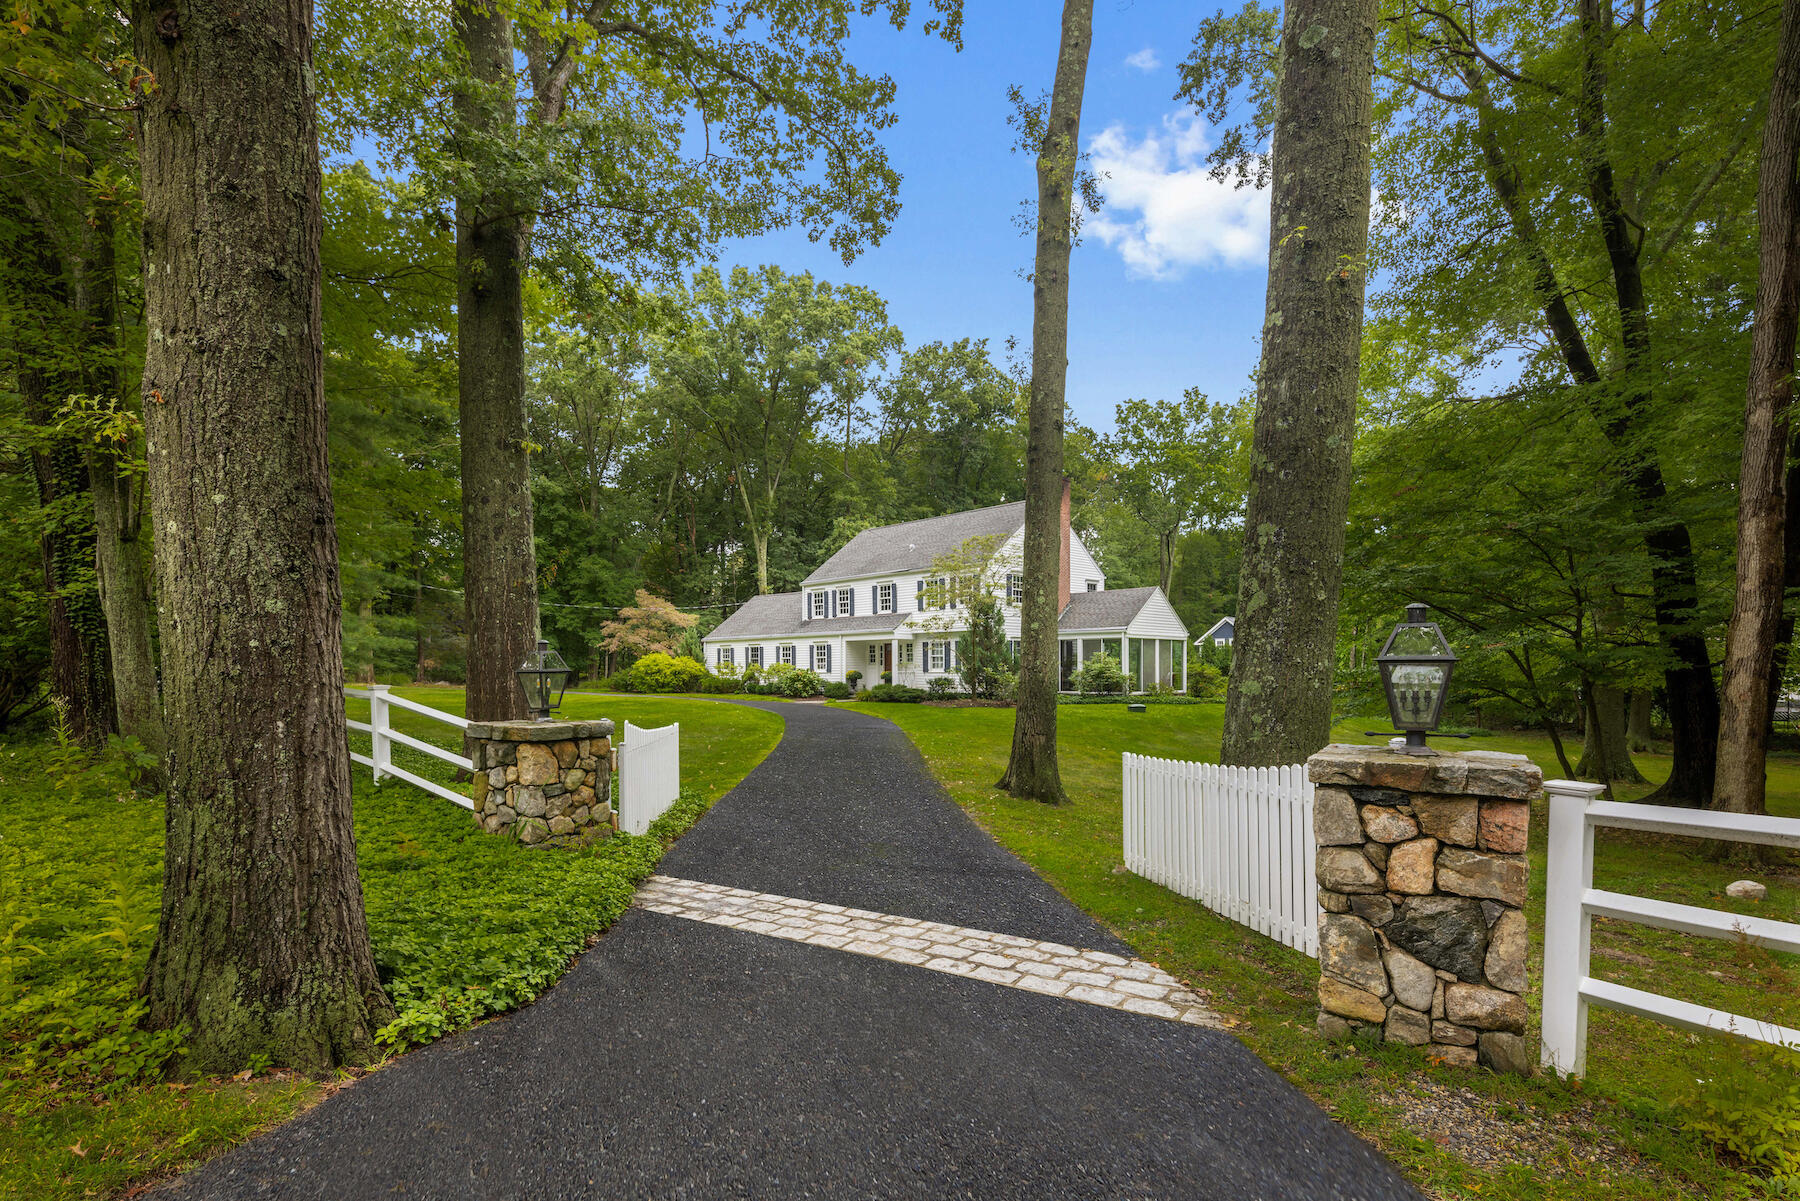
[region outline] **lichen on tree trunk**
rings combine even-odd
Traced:
[[[371,1057],[376,1029],[393,1013],[374,969],[356,860],[343,698],[338,550],[328,467],[320,318],[321,193],[308,0],[138,0],[131,14],[139,64],[152,78],[140,109],[146,345],[143,389],[171,764],[161,917],[145,980],[151,1027],[188,1027],[186,1072],[233,1071],[258,1056],[309,1071]]]
[[[1066,800],[1060,777],[1056,740],[1060,643],[1058,638],[1062,580],[1063,454],[1072,209],[1080,119],[1092,33],[1092,0],[1065,0],[1050,108],[1036,162],[1038,190],[1034,284],[1032,368],[1028,416],[1021,602],[1021,671],[1016,694],[1015,725],[1009,762],[997,787],[1019,797],[1057,804]]]
[[[1371,0],[1298,0],[1284,8],[1272,157],[1269,275],[1231,672],[1221,755],[1227,764],[1259,766],[1302,762],[1328,741],[1366,278],[1375,3]]]

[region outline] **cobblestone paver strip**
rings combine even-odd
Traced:
[[[1182,983],[1152,964],[1112,954],[1020,937],[663,876],[646,879],[634,901],[635,906],[659,913],[883,959],[1085,1003],[1210,1028],[1224,1028],[1220,1017]]]

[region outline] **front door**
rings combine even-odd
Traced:
[[[893,646],[892,643],[883,643],[881,646],[881,666],[883,671],[891,672],[893,668],[892,657]]]

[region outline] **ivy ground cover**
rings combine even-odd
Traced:
[[[298,1079],[253,1063],[233,1078],[167,1080],[164,1069],[179,1068],[180,1035],[144,1033],[135,993],[155,930],[162,856],[162,803],[135,794],[117,757],[95,760],[50,741],[0,747],[0,1138],[0,1197],[105,1197],[203,1158],[304,1107],[341,1082]],[[570,698],[564,714],[647,726],[682,723],[683,797],[644,837],[616,836],[585,852],[525,848],[478,832],[466,811],[397,781],[375,789],[365,768],[354,770],[358,854],[377,965],[400,1016],[383,1034],[393,1053],[531,1000],[556,980],[593,936],[615,921],[668,845],[769,752],[780,738],[780,718],[748,708],[680,698]],[[400,728],[449,749],[459,741],[453,728],[396,710]],[[401,766],[447,781],[451,768],[419,751],[396,749]],[[461,711],[461,690],[397,690],[446,711]]]

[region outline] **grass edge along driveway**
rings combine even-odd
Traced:
[[[1435,1065],[1411,1048],[1368,1044],[1326,1045],[1315,1037],[1317,963],[1121,868],[1121,751],[1217,762],[1222,706],[1154,706],[1141,715],[1117,706],[1065,706],[1059,709],[1059,745],[1064,783],[1075,804],[1055,809],[1015,800],[994,790],[1011,742],[1011,710],[851,702],[850,708],[891,719],[913,740],[942,784],[980,824],[1078,905],[1111,927],[1141,954],[1206,991],[1249,1047],[1353,1130],[1383,1149],[1418,1186],[1439,1197],[1546,1199],[1763,1197],[1773,1194],[1681,1124],[1670,1104],[1693,1092],[1696,1075],[1763,1070],[1726,1039],[1702,1041],[1644,1020],[1595,1009],[1591,1022],[1589,1079],[1584,1086],[1543,1079],[1522,1080]],[[1800,992],[1793,957],[1745,957],[1742,948],[1611,923],[1597,923],[1593,973],[1759,1017]],[[1771,896],[1762,906],[1723,899],[1723,885],[1742,873],[1707,861],[1673,840],[1615,838],[1606,832],[1597,855],[1596,886],[1781,917],[1800,907],[1800,879],[1764,874]],[[1790,756],[1771,767],[1772,811],[1800,813],[1800,770]],[[1544,813],[1541,801],[1533,813],[1531,923],[1542,931]],[[1480,738],[1472,746],[1548,757],[1547,776],[1560,775],[1545,740],[1526,735]],[[1333,736],[1351,743],[1378,725],[1361,718],[1343,723]],[[1666,762],[1647,755],[1640,764],[1652,775],[1666,774]],[[1534,934],[1533,983],[1540,973],[1541,940]]]
[[[150,1042],[136,1028],[131,1002],[155,928],[162,854],[162,803],[123,790],[116,776],[41,741],[0,746],[0,1198],[111,1197],[191,1166],[306,1108],[357,1074],[319,1082],[266,1070],[172,1085],[131,1065]],[[681,721],[684,798],[643,837],[610,839],[588,853],[526,848],[478,833],[467,811],[396,780],[374,788],[366,767],[353,767],[359,861],[378,965],[408,1024],[401,1034],[416,1044],[528,1001],[553,984],[585,944],[618,917],[665,848],[774,749],[784,724],[776,714],[693,699],[630,696],[570,697],[561,714],[651,727]],[[456,729],[395,708],[396,727],[446,748],[461,749]],[[414,750],[395,747],[398,764],[433,779],[450,780],[450,766]],[[397,688],[396,694],[460,714],[461,689]],[[367,702],[349,700],[350,717],[367,720]]]

